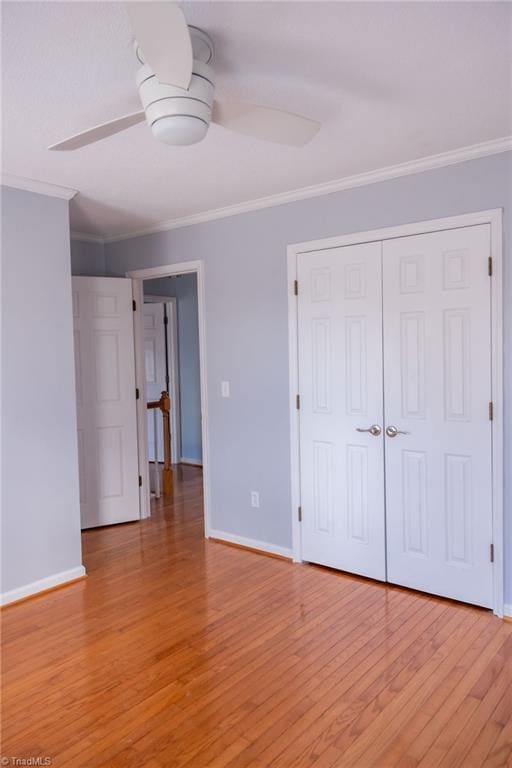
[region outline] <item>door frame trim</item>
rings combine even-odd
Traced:
[[[301,529],[298,513],[300,505],[300,463],[299,412],[296,406],[296,397],[299,392],[298,373],[298,305],[293,283],[297,278],[297,256],[302,253],[399,238],[433,232],[484,224],[490,225],[493,272],[491,283],[491,340],[492,348],[491,379],[491,394],[494,407],[492,426],[492,522],[494,550],[493,598],[493,612],[503,618],[504,606],[504,577],[503,438],[504,434],[503,415],[503,286],[502,273],[503,251],[503,208],[488,210],[359,232],[333,237],[291,244],[287,245],[289,389],[292,544],[294,562],[301,562]]]
[[[192,260],[186,262],[169,264],[157,267],[128,271],[125,276],[132,279],[132,294],[137,308],[134,314],[135,361],[136,377],[136,386],[140,389],[141,397],[136,401],[137,413],[139,473],[142,477],[142,485],[140,489],[140,500],[141,518],[150,517],[150,499],[146,425],[146,402],[142,314],[139,309],[144,305],[143,281],[156,278],[195,273],[197,278],[200,375],[201,417],[204,505],[204,535],[209,538],[211,526],[211,491],[209,467],[209,454],[206,351],[205,295],[204,286],[204,266],[202,260]]]

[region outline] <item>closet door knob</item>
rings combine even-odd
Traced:
[[[369,428],[356,428],[356,431],[361,432],[365,432],[369,433],[373,436],[377,437],[381,435],[382,430],[380,426],[376,424],[372,424]]]
[[[395,437],[399,434],[411,434],[408,432],[403,430],[399,430],[396,426],[392,425],[391,425],[387,427],[385,431],[387,436],[391,438]]]

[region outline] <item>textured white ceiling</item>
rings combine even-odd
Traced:
[[[170,147],[156,142],[145,124],[73,153],[51,153],[45,149],[48,144],[98,123],[139,108],[134,79],[137,67],[125,7],[117,2],[3,2],[2,65],[3,171],[80,190],[72,205],[72,229],[109,236],[134,231],[167,220],[376,169],[512,134],[511,72],[512,4],[505,2],[403,2],[183,2],[187,21],[208,31],[215,45],[216,95],[243,99],[304,114],[323,121],[323,127],[313,142],[304,149],[285,148],[236,135],[213,125],[203,143],[190,147]]]

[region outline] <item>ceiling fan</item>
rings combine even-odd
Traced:
[[[187,24],[182,11],[174,2],[163,0],[157,2],[127,2],[126,6],[136,39],[135,52],[141,66],[137,73],[136,81],[143,109],[95,126],[50,146],[49,150],[75,150],[120,132],[146,119],[156,140],[173,145],[188,145],[204,139],[211,121],[234,131],[263,140],[299,147],[311,140],[320,128],[320,123],[298,115],[267,107],[238,102],[214,100],[214,74],[211,64],[213,57],[213,45],[209,36],[203,31]]]

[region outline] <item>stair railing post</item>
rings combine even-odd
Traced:
[[[170,412],[171,404],[169,395],[166,391],[162,391],[159,401],[151,401],[147,402],[147,409],[159,409],[162,414],[163,434],[164,466],[162,474],[163,486],[163,495],[171,495],[173,491],[173,479],[171,461],[171,445],[170,422]],[[155,458],[159,458],[156,453]]]

